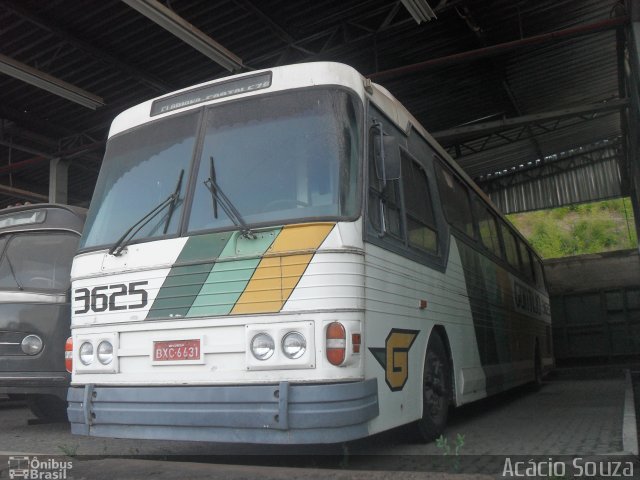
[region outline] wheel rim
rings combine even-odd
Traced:
[[[425,410],[433,420],[442,415],[447,405],[446,381],[444,364],[438,356],[430,352],[427,354],[427,365],[424,383],[424,396]]]

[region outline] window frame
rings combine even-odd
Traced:
[[[435,181],[438,187],[439,197],[442,211],[448,225],[452,230],[461,234],[466,238],[471,240],[475,240],[476,234],[476,222],[474,216],[472,200],[469,185],[455,172],[450,167],[439,155],[434,154],[434,167]],[[438,176],[437,168],[439,168],[442,172],[451,176],[453,181],[459,185],[465,193],[467,209],[470,221],[471,234],[451,221],[447,213],[446,202],[444,201],[441,187],[441,183]]]
[[[474,227],[476,234],[475,238],[477,242],[484,251],[497,259],[501,262],[506,262],[504,255],[505,254],[502,243],[501,228],[500,229],[501,222],[499,218],[479,196],[476,194],[472,196],[472,210],[474,223]],[[495,238],[497,243],[495,251],[485,244],[483,240],[479,222],[478,209],[481,209],[487,213],[492,221],[495,228]]]
[[[399,179],[386,180],[387,184],[392,183],[395,195],[394,206],[393,210],[398,212],[399,226],[399,235],[397,235],[389,229],[389,223],[387,215],[388,207],[387,209],[388,193],[385,195],[380,187],[382,181],[378,175],[378,167],[375,156],[375,148],[373,144],[376,136],[375,132],[378,128],[377,124],[372,124],[368,130],[368,134],[367,143],[369,148],[366,160],[367,179],[366,194],[367,203],[369,203],[369,195],[375,196],[379,220],[379,225],[373,225],[371,217],[371,210],[367,209],[367,220],[382,237],[389,235],[393,241],[404,243],[406,235],[406,222],[403,215],[404,209],[404,201],[402,179],[402,172]],[[372,175],[374,175],[376,187],[374,188],[372,184]]]
[[[532,251],[533,262],[538,265],[538,269],[534,266],[533,266],[535,277],[535,282],[536,288],[543,290],[548,291],[548,289],[544,267],[544,261],[540,258]],[[538,274],[540,271],[541,277]]]
[[[216,106],[251,100],[254,97],[234,97],[219,103],[202,105],[195,108],[158,117],[120,132],[108,138],[107,142],[140,129],[162,122],[168,118],[172,118],[193,115],[199,116],[195,131],[196,139],[187,168],[184,175],[182,188],[186,190],[179,218],[177,232],[151,237],[135,238],[128,241],[126,245],[133,245],[186,237],[237,230],[236,225],[220,228],[205,229],[190,231],[188,227],[195,194],[195,186],[197,182],[200,163],[199,161],[204,144],[206,130],[205,125],[208,110]],[[251,228],[259,229],[272,227],[276,228],[283,225],[316,222],[322,222],[355,221],[363,215],[364,207],[366,200],[362,195],[367,193],[362,165],[367,157],[368,144],[367,139],[367,118],[368,100],[364,99],[354,90],[348,86],[331,84],[319,84],[319,85],[296,88],[257,94],[261,97],[274,97],[297,91],[311,91],[317,89],[327,89],[345,92],[349,97],[353,98],[356,108],[356,114],[362,121],[358,131],[359,137],[359,148],[361,155],[360,163],[355,170],[357,174],[355,191],[357,196],[353,216],[330,216],[293,218],[275,222],[270,221],[263,224],[249,224]],[[78,253],[84,253],[108,249],[112,244],[102,244],[79,248]]]
[[[518,244],[519,237],[514,233],[512,229],[505,221],[500,221],[500,227],[503,250],[503,258],[506,264],[511,268],[515,270],[520,274],[522,273],[521,268],[521,262]],[[507,247],[504,233],[506,232],[509,236],[510,235],[514,242],[514,250],[516,258],[515,257],[516,264],[514,265],[509,258],[507,251]]]
[[[163,117],[157,118],[122,131],[108,138],[105,149],[109,147],[109,143],[126,135],[150,128],[167,120],[183,119],[191,116],[197,118],[195,124],[194,143],[191,151],[191,155],[185,166],[181,190],[185,192],[182,198],[182,203],[181,210],[176,218],[176,229],[170,233],[131,239],[127,240],[127,245],[132,245],[142,243],[149,243],[154,241],[174,239],[184,235],[183,227],[187,209],[190,209],[190,199],[189,190],[193,173],[196,152],[198,152],[201,140],[200,135],[201,131],[200,127],[204,110],[204,107],[197,108],[178,112],[174,114]],[[102,243],[89,246],[85,246],[85,237],[89,230],[88,225],[90,220],[96,222],[90,216],[92,205],[88,208],[80,243],[78,253],[82,253],[108,249],[114,244],[118,237],[111,243]],[[97,177],[102,173],[102,165]],[[93,205],[94,197],[91,202]],[[143,214],[148,212],[140,212]]]
[[[38,229],[14,230],[0,233],[0,265],[3,265],[14,240],[28,236],[32,237],[37,236],[48,238],[55,236],[63,236],[68,237],[68,241],[73,237],[76,241],[76,247],[73,254],[69,260],[69,275],[71,271],[73,260],[78,253],[78,247],[81,236],[79,232],[70,229],[62,228],[42,228]],[[25,292],[41,292],[51,294],[62,294],[68,292],[71,287],[71,279],[70,276],[64,288],[37,288],[23,285]],[[0,287],[1,291],[22,291],[16,283],[16,287]],[[19,283],[19,272],[12,272]],[[8,268],[15,268],[15,263]]]
[[[251,101],[254,97],[236,97],[224,102],[204,105],[200,107],[202,114],[198,128],[196,145],[192,159],[192,165],[189,179],[188,194],[185,198],[185,208],[183,212],[179,237],[188,237],[212,233],[216,233],[239,230],[237,226],[233,225],[221,227],[198,229],[190,229],[189,225],[195,196],[195,190],[201,165],[201,157],[206,139],[207,127],[207,120],[213,110],[219,106],[225,106],[239,102]],[[340,91],[346,94],[354,103],[357,120],[362,120],[358,129],[359,143],[357,147],[362,157],[356,160],[365,164],[364,159],[367,154],[368,142],[367,138],[366,105],[356,91],[346,86],[330,84],[320,84],[316,85],[258,94],[261,99],[282,96],[292,93],[320,90]],[[285,225],[315,222],[329,222],[356,221],[362,214],[364,205],[366,200],[362,197],[362,191],[366,192],[365,178],[361,164],[355,170],[357,174],[355,182],[356,201],[354,205],[354,215],[333,215],[293,217],[276,221],[269,221],[257,223],[249,223],[248,227],[256,229],[275,228]]]
[[[535,274],[533,269],[532,258],[532,254],[531,249],[527,243],[522,240],[519,236],[516,236],[520,257],[520,269],[523,274],[532,284],[536,285]],[[522,256],[526,254],[528,260],[526,263],[524,257]]]
[[[443,239],[448,238],[445,221],[442,216],[432,166],[433,158],[436,154],[436,148],[413,125],[408,125],[405,130],[401,130],[389,116],[368,97],[366,102],[365,129],[366,134],[363,167],[365,178],[362,197],[364,201],[363,216],[363,237],[364,241],[441,272],[446,270],[449,245]],[[379,208],[378,204],[369,201],[370,180],[369,176],[372,170],[369,162],[374,162],[371,139],[371,126],[373,121],[379,121],[382,125],[385,133],[394,135],[397,139],[401,149],[411,157],[425,173],[429,189],[430,199],[436,225],[437,245],[437,252],[433,253],[420,249],[408,246],[408,233],[406,227],[406,214],[404,188],[402,180],[402,171],[399,183],[403,223],[403,239],[398,239],[387,234],[383,234],[371,221],[371,208]],[[414,144],[415,140],[426,145],[426,152],[419,155]]]
[[[405,244],[409,249],[413,249],[419,252],[437,256],[439,249],[439,234],[433,201],[434,195],[429,184],[429,176],[426,170],[416,157],[411,154],[407,149],[401,147],[401,164],[404,159],[413,164],[424,174],[424,178],[426,185],[426,199],[427,207],[430,211],[433,225],[422,224],[431,230],[435,236],[435,250],[429,250],[412,244],[409,237],[409,228],[408,221],[410,217],[409,210],[406,204],[405,186],[404,179],[409,178],[405,175],[401,175],[401,188],[402,204],[404,208],[404,213],[402,216],[405,229]],[[413,221],[422,223],[417,219],[412,217]]]

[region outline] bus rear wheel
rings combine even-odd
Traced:
[[[539,349],[538,345],[536,344],[534,356],[534,379],[532,383],[533,390],[538,390],[542,387],[543,383],[543,371],[542,360]]]
[[[423,401],[423,417],[415,423],[415,431],[418,442],[429,442],[441,435],[446,424],[451,397],[451,375],[448,356],[443,342],[439,334],[433,333],[429,339],[423,371],[422,393]]]
[[[44,420],[67,420],[67,402],[54,395],[29,395],[27,398],[27,403],[32,413],[38,418]]]

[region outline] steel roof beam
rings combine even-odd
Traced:
[[[621,145],[620,138],[612,138],[606,143],[591,145],[568,154],[558,155],[546,162],[532,163],[532,165],[526,165],[521,168],[511,169],[507,169],[507,172],[498,174],[493,173],[476,176],[474,179],[482,188],[486,190],[486,185],[495,184],[499,184],[501,188],[514,183],[500,183],[501,181],[506,182],[514,182],[513,178],[522,179],[526,181],[550,176],[556,173],[561,173],[573,167],[575,161],[584,160],[592,161],[597,160],[602,160],[605,156],[608,158],[619,158],[619,154],[612,153],[610,152],[618,150]],[[521,180],[514,180],[518,182]]]
[[[99,62],[113,66],[135,79],[159,92],[166,92],[172,90],[171,86],[159,78],[121,60],[107,52],[95,46],[88,42],[78,38],[62,27],[49,19],[45,19],[17,4],[6,0],[0,0],[0,4],[4,9],[37,26],[56,35],[67,43],[84,52]]]
[[[584,123],[598,120],[617,113],[616,111],[602,113],[595,117],[586,115],[550,121],[548,126],[538,123],[521,126],[509,131],[492,133],[487,136],[451,144],[446,146],[446,150],[451,154],[452,151],[458,152],[456,159],[461,162],[465,162],[465,165],[470,168],[476,165],[473,156],[478,153],[485,152],[489,150],[498,149],[506,145],[529,140],[525,135],[528,128],[531,128],[536,137],[561,130],[572,129],[575,131]],[[484,164],[491,164],[495,162],[485,159]],[[478,144],[481,139],[481,144]]]
[[[10,164],[0,167],[0,175],[12,173],[16,171],[34,166],[46,161],[63,159],[66,160],[71,160],[78,157],[83,156],[92,151],[101,148],[105,145],[105,141],[100,141],[90,144],[64,150],[53,154],[49,154],[44,152],[38,151],[26,146],[20,145],[0,139],[0,144],[18,150],[35,155],[34,157]],[[99,161],[101,159],[96,157],[91,159]]]
[[[487,46],[485,30],[480,25],[470,12],[468,7],[463,7],[462,11],[456,10],[459,17],[463,19],[469,28],[476,36],[482,44],[483,48]],[[505,93],[511,107],[519,118],[524,115],[508,81],[504,68],[500,68],[500,76],[502,77],[501,86]],[[545,156],[539,141],[535,136],[529,124],[525,127],[527,135],[534,150],[541,162]],[[496,61],[492,59],[491,64],[494,70],[498,71]],[[488,136],[486,142],[490,141]],[[456,149],[456,154],[460,151]]]
[[[235,3],[243,8],[257,16],[269,27],[276,36],[290,47],[298,50],[307,55],[314,55],[314,52],[304,48],[302,46],[296,45],[296,39],[292,36],[274,20],[259,8],[250,0],[235,0]]]
[[[332,26],[321,31],[296,40],[295,45],[285,47],[285,48],[297,47],[323,39],[325,39],[325,43],[320,52],[309,56],[306,60],[311,60],[321,54],[322,56],[337,55],[347,50],[355,44],[366,41],[370,41],[376,37],[376,35],[390,29],[412,25],[414,22],[412,18],[395,19],[399,2],[390,3],[378,9],[366,11],[368,15],[372,15],[385,14],[385,18],[375,32],[368,32],[350,39],[346,39],[341,43],[329,48],[331,41],[336,35],[341,28],[341,24]],[[248,60],[252,64],[259,64],[267,61],[282,54],[284,50],[277,50]],[[436,14],[440,9],[436,8]]]
[[[58,148],[58,143],[57,141],[39,133],[36,133],[30,130],[17,125],[16,123],[9,119],[2,119],[0,116],[0,139],[4,139],[11,138],[9,139],[19,138],[22,140],[26,140],[33,143],[42,145],[49,149],[54,149]]]
[[[49,199],[48,195],[42,195],[42,194],[29,191],[18,188],[0,184],[0,193],[8,196],[30,201],[43,202],[48,203]]]
[[[618,99],[597,104],[591,104],[570,108],[536,114],[533,114],[517,117],[454,128],[431,133],[440,143],[449,144],[456,142],[454,141],[468,140],[472,138],[477,138],[497,132],[516,128],[521,126],[553,120],[582,116],[592,114],[609,112],[624,109],[629,105],[629,99]]]
[[[0,139],[0,145],[34,155],[49,159],[54,157],[54,156],[28,146],[23,145],[6,140]]]
[[[124,3],[161,27],[224,68],[232,72],[245,69],[242,59],[237,56],[203,32],[170,9],[165,6],[156,0],[120,0]]]
[[[61,79],[4,55],[0,53],[0,73],[5,74],[65,99],[94,110],[97,108],[105,105],[104,99],[96,95],[69,83]]]
[[[31,158],[17,162],[6,165],[0,168],[0,176],[7,175],[23,169],[30,168],[34,166],[39,165],[46,161],[51,159],[43,156],[36,156]]]
[[[15,124],[37,129],[40,132],[47,132],[47,135],[55,137],[60,136],[67,136],[72,135],[76,132],[68,128],[63,126],[59,123],[53,123],[43,119],[43,116],[28,112],[10,106],[6,104],[0,104],[0,117],[6,119],[13,121]]]
[[[536,46],[561,40],[587,35],[621,27],[629,23],[629,18],[624,16],[555,31],[518,40],[485,47],[404,66],[373,73],[367,76],[373,80],[378,80],[382,78],[392,78],[413,73],[479,60],[511,52],[526,47]]]

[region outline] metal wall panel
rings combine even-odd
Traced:
[[[565,205],[594,201],[622,196],[624,192],[621,186],[620,155],[617,149],[612,148],[575,158],[553,162],[538,168],[535,175],[530,175],[526,172],[514,174],[508,177],[503,177],[482,185],[493,201],[503,213],[513,213],[558,207]]]
[[[640,354],[640,257],[636,249],[595,254],[576,256],[545,261],[545,271],[549,288],[553,327],[554,354],[557,360],[595,357],[609,357]]]
[[[640,288],[627,287],[565,295],[551,296],[551,306],[553,322],[554,355],[557,360],[597,357],[608,357],[636,355],[640,354]]]

